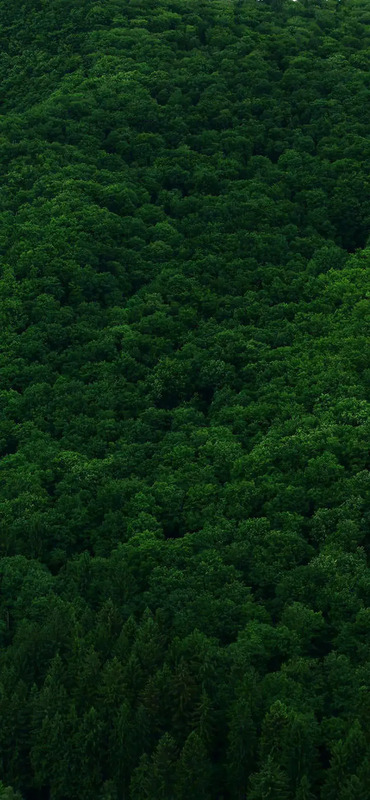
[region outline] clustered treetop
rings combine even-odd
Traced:
[[[368,800],[370,780],[369,323],[370,6],[368,1],[212,0],[0,0],[0,142],[2,181],[0,197],[0,343],[1,347],[0,424],[0,800]]]

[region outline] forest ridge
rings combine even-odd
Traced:
[[[0,346],[0,800],[370,800],[370,488],[369,469],[370,0],[100,0],[0,0]]]

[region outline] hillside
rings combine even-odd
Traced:
[[[324,0],[104,0],[0,0],[0,319],[0,800],[369,800],[370,772],[370,415],[369,278],[370,256],[370,1]]]

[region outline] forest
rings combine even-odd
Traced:
[[[0,345],[0,800],[370,800],[370,348],[369,281],[370,253],[370,0],[0,0]]]

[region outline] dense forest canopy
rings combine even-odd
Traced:
[[[0,0],[0,106],[1,392],[0,437],[0,799],[8,800],[370,800],[370,631],[369,326],[370,0],[264,0]]]

